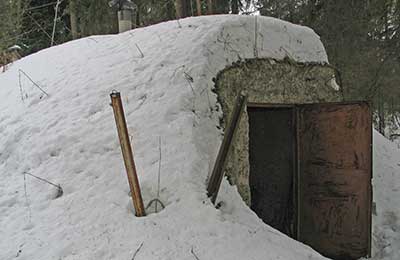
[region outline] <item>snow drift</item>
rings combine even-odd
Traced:
[[[244,204],[236,190],[225,181],[222,185],[219,200],[224,202],[220,209],[216,209],[207,198],[205,188],[208,174],[213,165],[222,136],[219,124],[221,113],[213,88],[212,78],[221,70],[232,63],[242,59],[259,57],[281,59],[288,56],[296,61],[326,63],[328,59],[318,36],[310,29],[267,17],[229,16],[210,16],[173,21],[135,30],[118,35],[89,37],[44,50],[14,63],[6,73],[0,74],[0,259],[131,259],[136,252],[136,259],[207,259],[324,259],[320,255],[307,246],[295,241],[266,225]],[[390,259],[400,247],[399,236],[391,229],[399,227],[399,211],[395,209],[393,195],[398,192],[399,182],[392,182],[399,174],[399,153],[379,136],[376,140],[375,166],[377,206],[378,212],[374,236],[379,254]],[[157,180],[160,166],[160,199],[167,207],[160,212],[138,219],[134,215],[108,93],[115,89],[121,92],[130,133],[145,204],[157,196]],[[23,173],[29,173],[44,178],[62,186],[64,195],[56,199],[56,188]],[[48,96],[32,83],[28,76],[46,92]]]

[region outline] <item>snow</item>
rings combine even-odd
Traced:
[[[373,250],[375,254],[374,259],[378,259],[391,260],[400,259],[400,202],[398,198],[400,197],[400,149],[393,143],[388,140],[377,132],[375,132],[374,139],[374,175],[373,184],[374,188],[373,193],[374,200],[376,204],[376,213],[373,217]]]
[[[214,93],[212,79],[222,69],[240,59],[263,57],[282,59],[287,56],[299,62],[328,62],[324,48],[317,35],[309,28],[298,26],[272,18],[222,15],[192,18],[168,22],[115,35],[89,37],[44,50],[13,63],[6,72],[0,74],[0,215],[0,259],[97,259],[132,259],[136,251],[135,259],[294,259],[325,259],[309,247],[289,238],[265,224],[243,203],[235,187],[223,182],[218,200],[223,202],[221,209],[216,209],[206,196],[206,181],[214,162],[222,134],[218,127],[221,111]],[[375,136],[375,190],[383,188],[381,193],[375,192],[378,214],[374,223],[374,241],[380,254],[388,259],[395,259],[400,247],[399,237],[393,229],[399,227],[396,197],[399,185],[399,152],[379,136]],[[167,207],[156,214],[154,208],[148,209],[148,216],[140,218],[135,217],[117,136],[109,95],[113,89],[121,91],[143,197],[145,204],[156,197],[159,162],[161,167],[160,199]],[[24,174],[24,171],[62,186],[64,195],[56,199],[57,188]],[[39,85],[49,96],[38,89],[31,81]]]
[[[9,46],[8,51],[18,51],[23,49],[18,45],[14,45],[10,47]]]

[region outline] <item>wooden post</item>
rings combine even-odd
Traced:
[[[140,187],[135,166],[134,160],[127,128],[122,104],[120,94],[119,92],[112,92],[110,95],[116,124],[120,143],[129,184],[133,203],[136,213],[136,217],[145,216],[145,211],[141,194]]]
[[[247,101],[247,95],[239,94],[232,112],[230,120],[226,127],[224,137],[215,162],[212,174],[210,177],[207,189],[208,197],[212,198],[211,199],[212,203],[216,204],[215,203],[222,180],[223,179],[226,162],[226,160],[232,140],[233,140],[235,133],[243,111]]]

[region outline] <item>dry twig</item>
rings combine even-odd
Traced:
[[[192,245],[191,252],[193,256],[194,256],[196,260],[200,260],[200,258],[196,255],[194,251],[193,247]]]
[[[63,195],[63,191],[62,187],[58,184],[58,185],[51,182],[45,179],[34,175],[27,172],[22,173],[24,174],[24,179],[25,177],[25,175],[29,175],[39,180],[55,187],[56,187],[58,192],[57,193],[56,198],[58,198],[62,196]]]
[[[192,85],[192,84],[194,81],[193,77],[191,76],[186,72],[184,72],[184,73],[185,78],[189,84],[190,87],[193,93],[194,95],[195,93],[194,89]]]
[[[137,48],[141,55],[141,58],[144,58],[144,55],[142,51],[138,45],[138,44],[135,43],[136,48]]]
[[[19,73],[18,78],[19,82],[19,86],[21,98],[21,99],[24,103],[23,89],[22,88],[21,77],[21,73]]]
[[[49,96],[49,94],[45,91],[34,81],[33,80],[30,76],[21,69],[19,69],[19,73],[21,73],[32,82],[35,87],[36,87],[43,93],[47,96]]]
[[[136,256],[142,247],[144,242],[142,242],[136,250],[133,255],[132,260],[134,260]]]
[[[157,195],[157,200],[155,205],[155,209],[156,213],[158,212],[157,207],[158,204],[157,201],[160,201],[160,182],[161,166],[162,155],[161,140],[161,136],[159,136],[159,161],[158,174],[158,178]]]
[[[160,204],[161,206],[164,210],[165,206],[159,199],[155,198],[156,199],[152,199],[148,204],[147,203],[146,210],[155,202],[161,203]]]
[[[26,180],[25,173],[24,176],[24,194],[26,202],[26,205],[28,209],[29,217],[29,222],[31,222],[31,210],[29,200],[27,194]]]

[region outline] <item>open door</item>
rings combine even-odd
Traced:
[[[298,240],[307,244],[326,256],[338,260],[356,259],[370,255],[371,215],[371,204],[372,190],[371,186],[372,146],[371,112],[368,103],[358,102],[360,103],[335,103],[302,105],[297,107],[297,134],[298,138],[297,159],[297,177],[298,199],[297,216]]]

